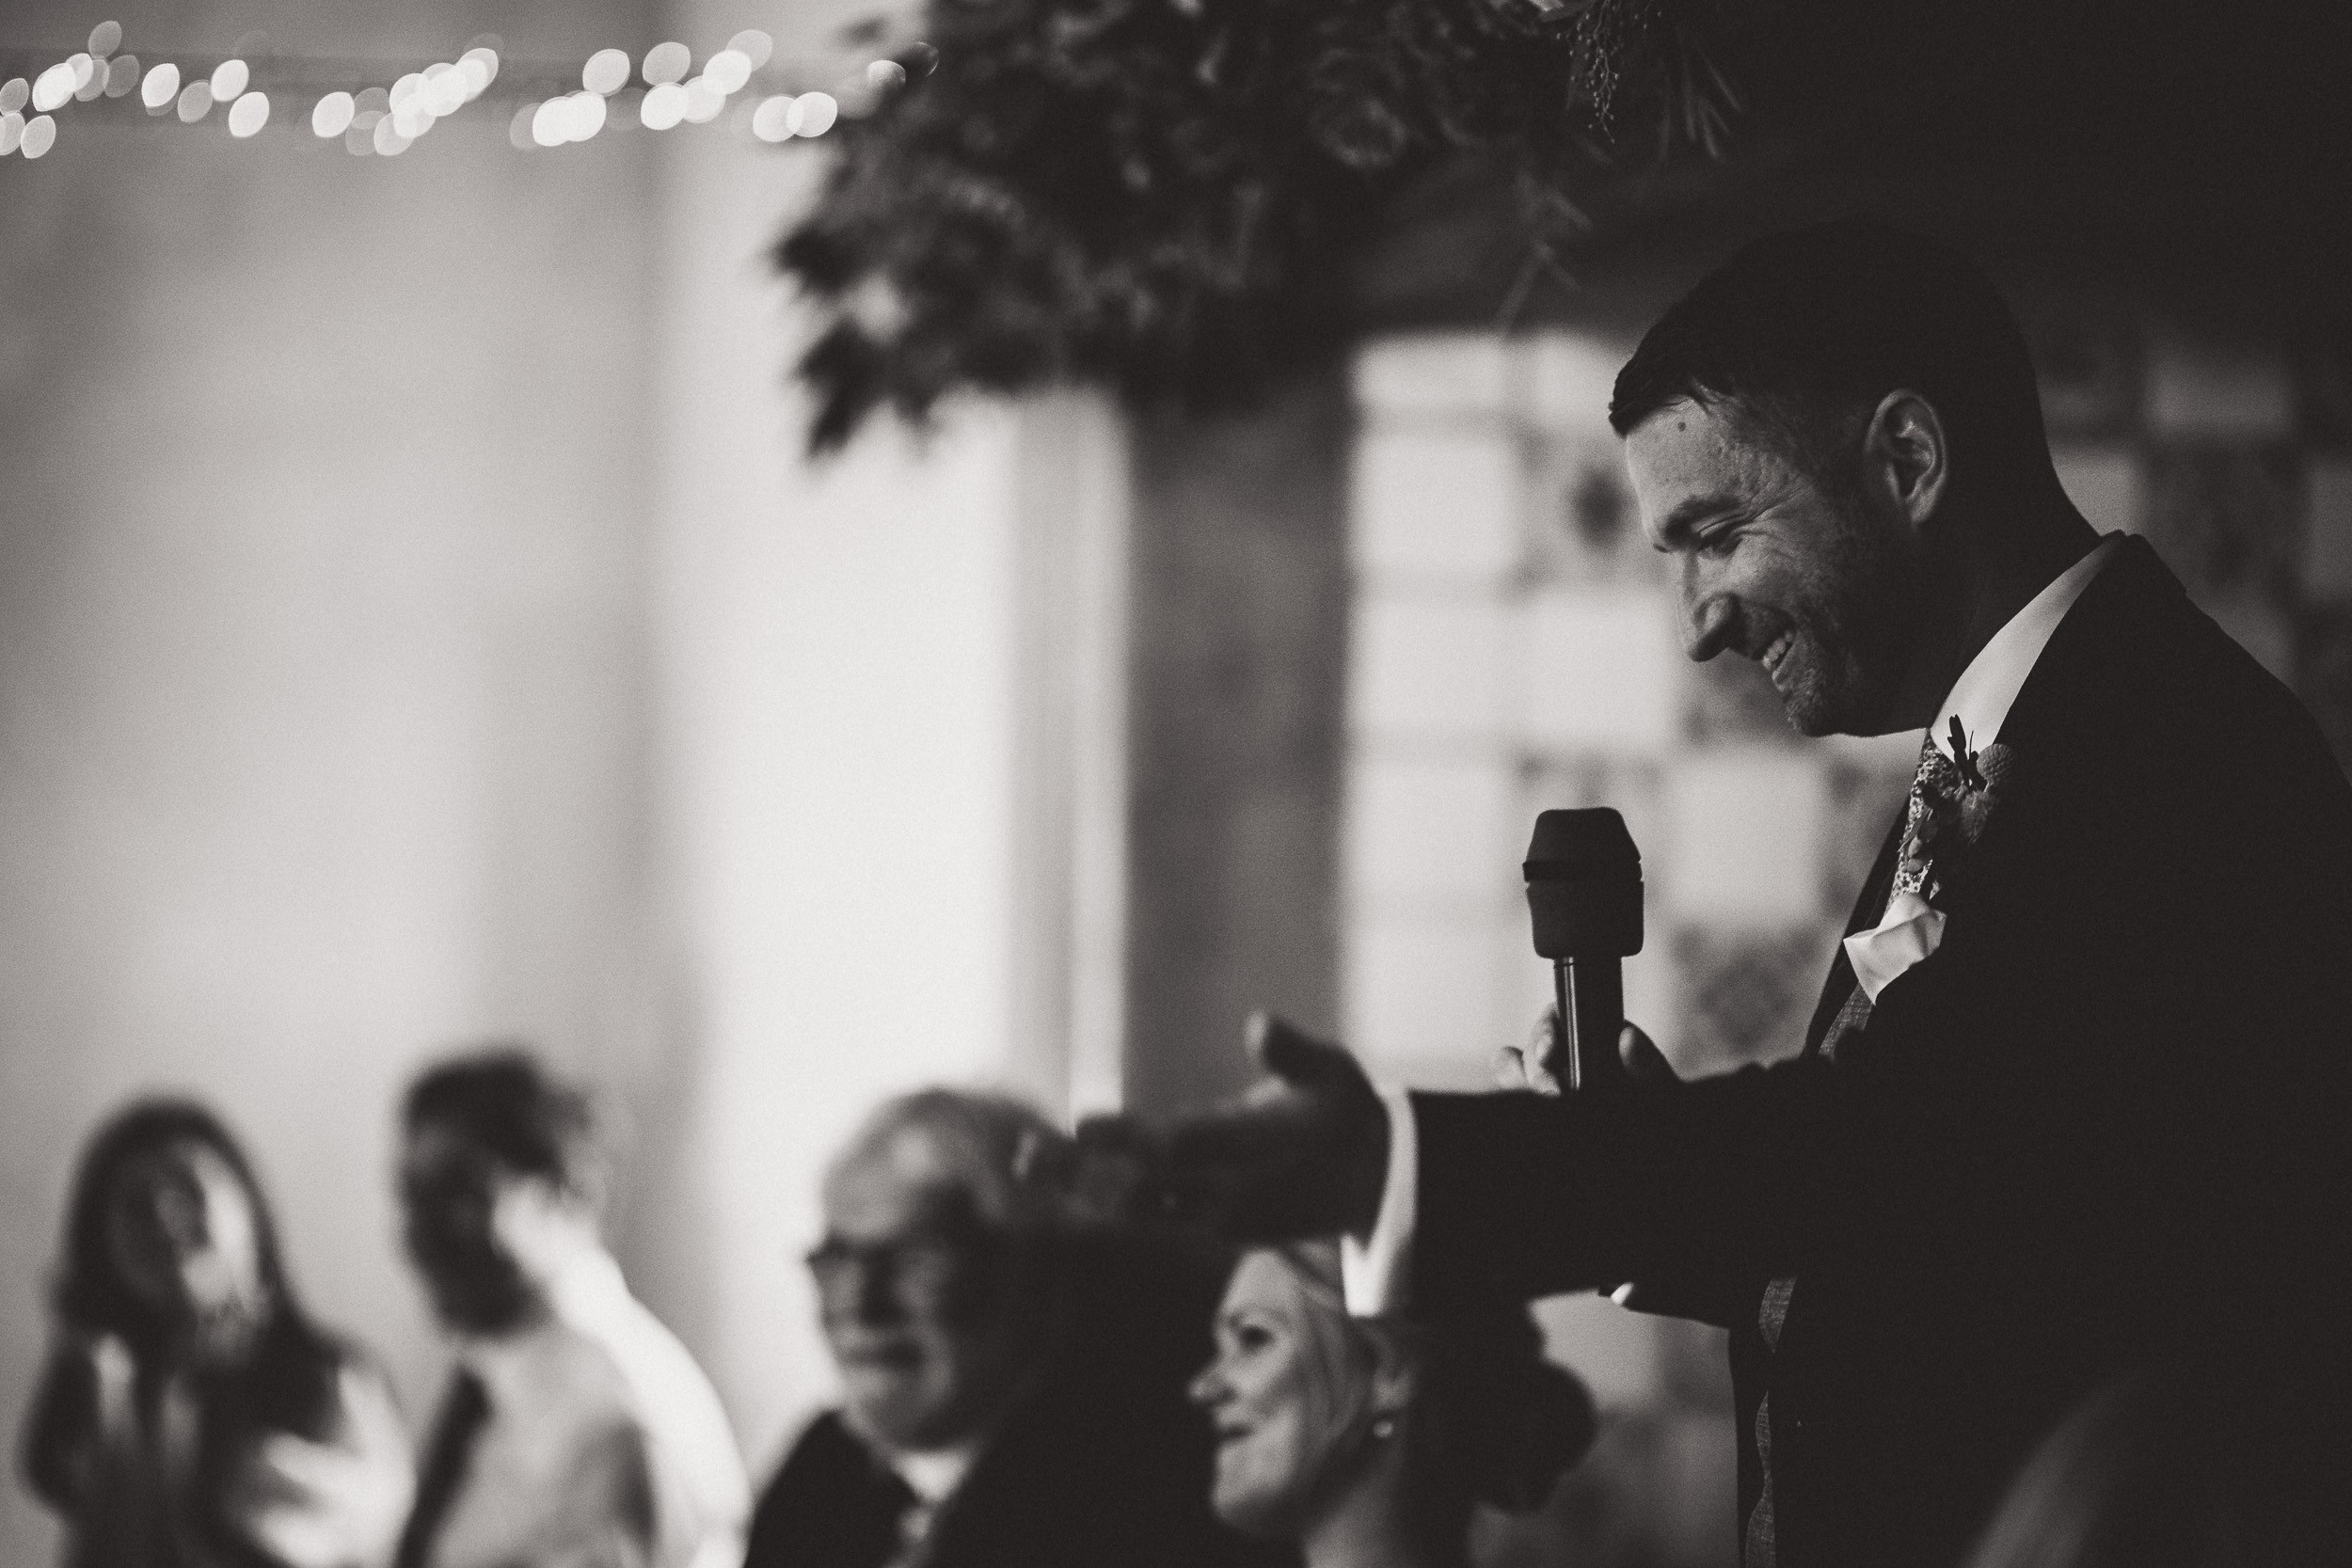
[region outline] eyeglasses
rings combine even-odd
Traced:
[[[975,1239],[956,1239],[944,1236],[918,1236],[883,1242],[859,1243],[830,1235],[804,1258],[820,1296],[828,1300],[853,1300],[868,1289],[883,1289],[910,1306],[929,1306],[945,1300],[976,1261],[978,1249]]]

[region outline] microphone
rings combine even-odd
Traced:
[[[1618,1055],[1617,1041],[1624,1021],[1621,958],[1640,952],[1643,941],[1643,888],[1638,850],[1616,810],[1603,807],[1580,810],[1551,810],[1539,813],[1523,866],[1535,952],[1555,961],[1555,996],[1563,1033],[1546,1068],[1569,1092],[1592,1092],[1627,1086],[1631,1083]]]

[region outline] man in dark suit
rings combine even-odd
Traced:
[[[1931,731],[1910,803],[1889,832],[1796,1058],[1724,1076],[1610,1095],[1380,1096],[1343,1053],[1271,1025],[1260,1045],[1282,1089],[1177,1133],[1179,1178],[1241,1233],[1341,1228],[1366,1239],[1363,1294],[1380,1296],[1383,1259],[1416,1300],[1497,1288],[1530,1296],[1638,1280],[1650,1299],[1729,1327],[1742,1444],[1740,1514],[1748,1568],[1875,1568],[1955,1561],[2033,1439],[2085,1391],[2133,1364],[2184,1357],[2283,1362],[2314,1376],[2341,1357],[2347,1227],[2347,1031],[2352,1028],[2352,790],[2296,701],[2197,610],[2143,541],[2093,533],[2052,472],[2027,352],[2005,306],[1972,264],[1878,225],[1848,221],[1754,245],[1661,319],[1619,376],[1612,407],[1646,534],[1677,562],[1685,650],[1758,659],[1803,734]],[[1656,1077],[1657,1051],[1629,1029],[1627,1060]]]
[[[839,1158],[824,1183],[825,1238],[810,1256],[823,1330],[842,1378],[843,1406],[818,1418],[798,1440],[755,1512],[746,1568],[1281,1568],[1295,1553],[1243,1541],[1210,1513],[1212,1431],[1184,1391],[1210,1354],[1210,1324],[1224,1275],[1222,1253],[1099,1212],[1085,1180],[1108,1172],[1023,1105],[994,1097],[934,1089],[884,1104]]]

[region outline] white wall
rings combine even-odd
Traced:
[[[392,1101],[418,1062],[454,1042],[516,1033],[607,1087],[625,1136],[613,1231],[630,1276],[709,1365],[758,1468],[826,1386],[800,1271],[821,1159],[886,1089],[1009,1070],[1013,415],[976,413],[926,447],[884,430],[821,472],[800,463],[801,413],[785,390],[794,320],[761,252],[818,166],[812,149],[762,149],[712,125],[521,154],[484,114],[452,120],[399,160],[354,160],[294,131],[234,144],[215,126],[74,123],[45,161],[0,166],[0,1415],[10,1441],[42,1349],[41,1292],[72,1157],[95,1119],[134,1091],[165,1085],[200,1092],[245,1132],[273,1189],[298,1281],[318,1311],[386,1354],[421,1424],[442,1361],[395,1248],[387,1166]],[[478,8],[174,7],[122,13],[132,48],[216,51],[258,23],[293,49],[435,58],[486,24]],[[509,54],[564,58],[676,35],[703,55],[747,24],[804,46],[829,19],[809,8],[691,6],[662,28],[613,5],[503,8]],[[0,1485],[0,1562],[52,1559],[50,1524],[12,1478]],[[0,33],[72,47],[95,17],[43,3],[9,9]]]
[[[816,1239],[815,1190],[824,1159],[882,1094],[935,1081],[996,1082],[1006,1075],[1009,1006],[1015,417],[1001,409],[964,410],[924,441],[882,421],[841,458],[812,469],[800,455],[807,410],[786,375],[805,324],[763,254],[822,171],[818,151],[708,134],[662,145],[653,568],[657,835],[667,1038],[660,1069],[693,1085],[667,1150],[648,1150],[648,1196],[624,1231],[649,1296],[705,1354],[758,1472],[831,1386],[799,1257]],[[700,55],[748,23],[774,30],[780,53],[819,49],[827,39],[813,9],[755,15],[715,3],[681,7],[671,29]]]
[[[72,1158],[95,1120],[134,1092],[178,1087],[215,1103],[248,1140],[276,1198],[296,1280],[318,1313],[385,1354],[420,1418],[439,1365],[421,1305],[396,1256],[388,1176],[392,1100],[425,1054],[486,1034],[523,1034],[580,1070],[630,1055],[642,1036],[645,703],[642,574],[647,442],[642,408],[651,247],[610,217],[649,206],[651,149],[616,140],[527,165],[495,124],[456,121],[401,159],[361,162],[295,133],[234,143],[221,131],[67,113],[58,147],[41,163],[0,166],[0,1420],[10,1444],[42,1350],[44,1287]],[[52,1527],[11,1476],[0,1488],[0,1561],[50,1560]],[[251,21],[191,8],[124,20],[151,58],[162,29],[217,52]],[[95,16],[9,8],[11,38],[77,40]],[[372,35],[316,18],[303,44],[329,52],[373,47]]]
[[[995,1079],[1005,1057],[1008,1002],[1012,421],[1002,414],[963,418],[921,453],[898,431],[879,428],[837,463],[812,472],[797,459],[803,412],[782,388],[793,320],[754,258],[814,168],[809,159],[730,145],[679,143],[670,149],[656,589],[664,915],[677,1029],[695,1060],[696,1104],[663,1207],[700,1216],[711,1295],[673,1308],[694,1324],[756,1463],[828,1386],[798,1256],[816,1239],[815,1187],[824,1158],[882,1093],[931,1081]]]

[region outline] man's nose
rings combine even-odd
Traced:
[[[1216,1363],[1213,1361],[1199,1372],[1188,1386],[1187,1394],[1193,1403],[1212,1409],[1225,1398],[1226,1386],[1219,1374]]]
[[[1705,583],[1694,569],[1686,563],[1682,578],[1679,599],[1679,632],[1684,653],[1692,661],[1706,661],[1723,651],[1733,637],[1739,623],[1738,606],[1732,596]]]
[[[855,1320],[864,1324],[877,1326],[897,1324],[907,1317],[893,1269],[879,1259],[868,1259],[854,1271],[851,1307]]]

